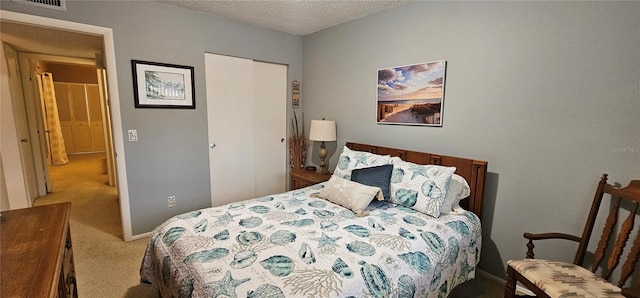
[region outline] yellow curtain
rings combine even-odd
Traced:
[[[42,73],[38,78],[41,88],[41,94],[45,109],[45,115],[46,129],[48,132],[48,139],[51,162],[52,165],[64,165],[68,163],[68,158],[61,129],[53,81],[51,73]]]

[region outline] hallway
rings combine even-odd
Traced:
[[[155,288],[139,284],[139,270],[148,237],[128,242],[123,241],[119,202],[117,188],[108,186],[103,163],[104,153],[93,153],[89,154],[69,154],[69,164],[49,167],[54,191],[35,200],[34,206],[70,201],[72,205],[70,224],[79,297],[157,297]]]
[[[118,238],[122,239],[122,232],[117,189],[107,185],[107,176],[103,169],[104,153],[91,153],[89,154],[69,154],[69,163],[62,166],[50,166],[49,170],[53,191],[45,196],[36,199],[34,206],[68,201],[72,202],[72,218]]]

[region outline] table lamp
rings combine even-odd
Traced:
[[[328,167],[325,161],[327,154],[326,146],[325,145],[325,141],[336,141],[336,126],[335,121],[331,121],[322,119],[324,120],[311,120],[309,140],[314,141],[321,141],[321,146],[318,155],[320,159],[319,167],[317,170],[318,173],[323,174],[329,174]]]

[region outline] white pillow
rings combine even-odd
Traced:
[[[393,158],[392,162],[394,169],[392,173],[390,186],[392,203],[400,204],[418,211],[436,218],[439,217],[449,186],[451,178],[456,169],[455,167],[447,167],[435,165],[419,165],[414,163],[403,161],[398,158]]]
[[[348,180],[338,176],[332,175],[318,195],[319,197],[340,205],[351,210],[359,216],[362,216],[368,214],[364,210],[370,203],[375,198],[382,201],[384,198],[381,189],[378,187],[369,186]]]
[[[351,170],[369,167],[378,166],[389,164],[390,155],[379,155],[367,152],[352,150],[345,146],[344,146],[333,174],[348,180],[351,180]]]
[[[449,185],[449,188],[446,194],[443,204],[441,208],[441,214],[450,214],[453,209],[459,207],[459,202],[470,195],[470,187],[466,180],[461,176],[454,173],[451,178]]]

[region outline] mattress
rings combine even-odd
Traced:
[[[350,210],[315,196],[325,184],[321,183],[302,189],[221,206],[188,212],[169,219],[152,232],[141,266],[141,282],[155,284],[163,297],[440,297],[446,297],[454,287],[475,277],[475,268],[479,261],[481,242],[481,223],[476,215],[463,209],[435,218],[399,205],[376,201],[370,203],[368,216],[358,217]]]

